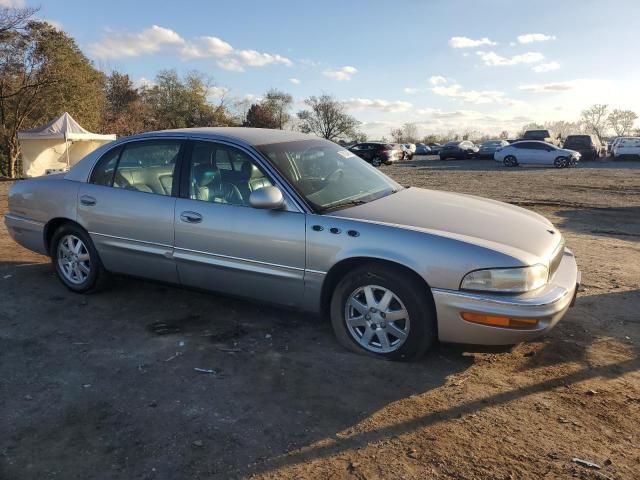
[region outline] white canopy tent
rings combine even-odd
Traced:
[[[32,177],[67,170],[85,156],[100,146],[116,139],[116,135],[107,135],[91,133],[78,124],[66,111],[59,117],[40,127],[19,132],[18,137],[21,149],[23,174],[28,177]]]

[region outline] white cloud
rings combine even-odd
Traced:
[[[449,39],[449,45],[454,48],[466,48],[477,47],[485,45],[493,46],[498,44],[492,41],[488,38],[484,37],[480,39],[473,39],[466,37],[456,36]]]
[[[133,82],[135,88],[150,88],[154,86],[155,84],[154,82],[144,77],[141,77],[141,78]]]
[[[421,89],[410,87],[406,87],[405,89],[404,87],[404,92],[408,94],[415,94],[419,92],[420,90]]]
[[[89,50],[92,55],[102,59],[128,57],[132,57],[159,52],[163,46],[172,46],[185,44],[185,40],[173,30],[155,25],[138,33],[129,33],[109,32],[107,36],[98,43],[89,44]]]
[[[0,7],[9,8],[20,8],[25,6],[25,0],[0,0]]]
[[[297,85],[298,85],[302,82],[297,78],[290,78],[289,80],[292,84]]]
[[[411,102],[401,101],[392,101],[377,99],[353,98],[345,101],[347,108],[351,110],[373,109],[385,112],[403,112],[409,110],[412,106]]]
[[[499,55],[492,51],[488,52],[483,51],[479,51],[475,53],[481,58],[485,65],[490,66],[507,66],[521,64],[529,64],[541,62],[545,58],[543,54],[538,52],[529,52],[511,57],[504,57]]]
[[[541,93],[555,93],[568,91],[574,89],[577,85],[577,81],[569,81],[565,82],[559,82],[543,84],[536,84],[520,85],[517,89],[528,92]]]
[[[241,63],[235,58],[228,58],[226,59],[219,60],[215,63],[219,66],[218,67],[228,71],[243,72],[244,69]]]
[[[481,104],[498,103],[506,100],[504,92],[495,90],[463,90],[462,86],[458,84],[453,84],[446,86],[437,86],[432,88],[431,91],[437,95],[438,95],[461,100],[465,102],[476,104]]]
[[[560,64],[556,61],[552,61],[552,62],[545,63],[537,65],[536,65],[531,69],[534,71],[538,73],[540,73],[552,71],[557,70],[560,68]]]
[[[150,28],[138,33],[108,32],[100,42],[94,43],[89,46],[89,52],[96,57],[102,59],[128,57],[157,53],[164,47],[180,47],[179,52],[180,56],[186,60],[209,58],[217,59],[217,65],[221,68],[232,71],[243,71],[245,67],[261,67],[272,64],[293,65],[291,60],[278,54],[265,53],[250,49],[236,49],[229,43],[215,36],[204,36],[188,41],[172,30],[155,25]]]
[[[542,42],[551,40],[555,40],[556,38],[555,36],[538,33],[528,33],[530,34],[519,35],[516,40],[521,44],[527,44],[537,42]]]
[[[358,70],[352,66],[345,66],[337,69],[333,68],[326,69],[322,73],[324,75],[335,80],[342,81],[346,81],[351,80],[352,76],[357,73]]]
[[[207,97],[220,98],[225,96],[229,91],[229,89],[225,87],[215,86],[211,86],[210,88],[209,86],[207,93]]]
[[[429,80],[430,84],[434,85],[435,86],[446,83],[447,81],[447,79],[446,78],[442,76],[437,75],[435,76],[431,76]]]

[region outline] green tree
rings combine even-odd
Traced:
[[[17,174],[19,150],[17,131],[37,126],[66,111],[89,129],[99,130],[104,101],[104,77],[82,53],[72,38],[45,22],[31,21],[21,28],[14,27],[0,32],[0,134],[2,141],[0,148],[3,159],[1,168],[3,174],[13,177]]]
[[[140,94],[128,75],[114,70],[106,79],[105,92],[106,101],[103,119],[103,130],[109,133],[114,133],[120,136],[124,136],[138,133],[144,130],[145,124],[145,113]]]
[[[245,121],[242,126],[256,128],[265,128],[274,129],[279,128],[278,119],[273,115],[273,111],[262,103],[254,103],[249,108],[247,112]]]
[[[145,128],[150,129],[168,129],[213,126],[225,126],[233,123],[223,103],[216,105],[212,104],[208,98],[210,93],[214,86],[212,81],[200,72],[191,72],[181,79],[175,70],[163,70],[157,74],[153,85],[142,90],[142,100],[145,107],[147,116]]]

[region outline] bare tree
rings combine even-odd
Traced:
[[[288,93],[275,89],[270,89],[266,94],[262,104],[271,111],[278,129],[283,129],[285,124],[289,121],[290,116],[288,112],[293,102],[293,97]]]
[[[500,139],[505,140],[509,138],[509,132],[505,130],[504,130],[500,133],[499,137]]]
[[[310,108],[305,110],[300,111],[297,115],[301,122],[300,128],[303,133],[313,133],[323,138],[330,140],[335,140],[346,137],[353,137],[360,122],[350,115],[346,113],[345,105],[330,95],[324,94],[320,96],[310,96],[303,102]]]
[[[578,133],[580,132],[580,125],[575,122],[570,122],[562,120],[559,121],[545,122],[545,127],[549,130],[554,138],[564,140],[568,135]]]
[[[396,129],[391,129],[389,133],[391,137],[395,143],[402,143],[403,141],[403,130],[400,128],[394,128]]]
[[[582,111],[581,116],[581,120],[587,132],[596,135],[601,143],[605,135],[608,124],[608,105],[604,104],[594,104],[589,108]]]
[[[418,130],[417,126],[413,123],[406,123],[402,126],[403,142],[410,143],[415,143],[418,139]]]
[[[3,34],[7,32],[22,30],[26,27],[30,19],[38,12],[39,8],[34,8],[28,7],[24,8],[2,7],[0,10],[0,39],[2,39]]]
[[[630,110],[625,110],[615,109],[607,116],[607,122],[614,131],[616,136],[628,136],[633,130],[635,120],[639,117],[636,113]]]

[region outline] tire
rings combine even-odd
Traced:
[[[557,157],[554,161],[554,166],[557,168],[565,168],[570,165],[569,164],[569,159],[566,157],[564,157],[560,156],[562,157]]]
[[[382,163],[380,158],[379,157],[375,157],[374,159],[373,157],[371,164],[375,167],[380,167]]]
[[[439,154],[439,159],[442,161],[446,160],[446,156],[440,155]]]
[[[54,233],[51,244],[50,254],[55,272],[62,283],[70,290],[77,293],[85,293],[97,287],[105,279],[106,275],[98,254],[91,239],[86,231],[77,225],[73,224],[64,224]]]
[[[425,353],[435,340],[437,331],[435,310],[432,301],[420,286],[399,269],[375,264],[369,264],[353,270],[340,280],[333,292],[330,309],[332,326],[339,343],[351,351],[389,360],[416,360]],[[383,313],[376,309],[384,301],[386,292],[390,292],[391,301]],[[399,318],[395,320],[386,320],[392,313]],[[352,306],[355,298],[359,309]],[[348,327],[347,321],[349,317],[353,320]]]
[[[503,161],[504,165],[510,167],[514,167],[518,165],[518,162],[515,156],[511,155],[507,155],[504,159]]]

